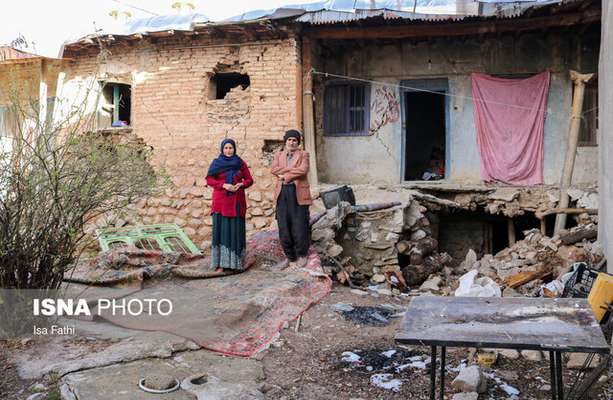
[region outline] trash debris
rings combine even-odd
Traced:
[[[347,351],[342,353],[342,361],[348,363],[353,363],[360,362],[361,358],[360,356],[352,352]]]
[[[388,358],[391,358],[397,351],[393,349],[380,353],[383,355]]]
[[[489,277],[483,277],[475,279],[479,272],[479,271],[475,269],[463,275],[460,279],[459,287],[455,292],[455,297],[501,297],[501,291],[499,286]]]
[[[390,390],[397,392],[399,391],[402,384],[401,380],[393,378],[393,374],[375,374],[370,377],[370,381],[372,385],[385,389]]]
[[[479,365],[490,368],[496,363],[498,355],[498,352],[494,350],[492,351],[488,351],[482,350],[477,353],[477,361]]]
[[[388,309],[382,307],[362,306],[353,306],[352,309],[347,311],[343,310],[339,310],[345,319],[349,320],[355,323],[371,326],[384,326],[389,324],[391,316],[394,312]]]
[[[540,296],[545,297],[553,298],[560,297],[564,290],[564,284],[559,280],[553,280],[546,284],[543,284],[539,293]]]

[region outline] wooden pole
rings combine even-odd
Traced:
[[[508,236],[509,247],[515,244],[516,242],[516,234],[515,229],[514,222],[512,218],[508,218],[507,220],[507,224]]]
[[[296,128],[302,130],[304,133],[303,122],[303,104],[303,87],[302,76],[303,74],[302,67],[303,69],[301,57],[299,57],[299,61],[297,62],[296,71]],[[300,39],[296,39],[297,41]]]
[[[314,122],[313,99],[312,67],[311,48],[311,40],[307,37],[303,37],[302,46],[302,67],[303,74],[302,78],[303,90],[303,110],[303,129],[305,149],[310,153],[309,178],[311,185],[318,185],[317,160]]]
[[[568,139],[567,151],[560,184],[560,197],[558,207],[562,209],[568,208],[569,198],[567,193],[572,181],[572,177],[576,155],[579,132],[585,89],[585,84],[591,79],[594,74],[581,74],[571,70],[570,77],[574,84],[574,91],[572,103],[572,111]],[[562,213],[556,216],[554,231],[554,235],[559,233],[566,225],[567,215]]]

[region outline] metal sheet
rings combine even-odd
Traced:
[[[411,301],[395,337],[397,342],[419,345],[433,345],[463,347],[481,347],[550,350],[569,352],[592,352],[605,353],[609,352],[609,347],[586,299],[506,298],[439,297],[418,297]]]

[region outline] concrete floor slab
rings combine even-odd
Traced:
[[[152,373],[176,378],[180,381],[187,377],[202,373],[218,378],[227,385],[240,385],[256,393],[264,376],[262,364],[252,359],[223,356],[204,350],[182,352],[166,359],[148,359],[91,369],[67,374],[60,382],[63,400],[105,400],[109,399],[120,400],[193,400],[197,397],[182,389],[166,394],[152,394],[141,391],[138,387],[139,380]]]

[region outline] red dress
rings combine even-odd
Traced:
[[[243,161],[241,168],[234,178],[232,184],[243,182],[243,186],[233,193],[225,190],[222,185],[226,183],[226,174],[223,172],[213,176],[207,176],[206,181],[208,186],[213,188],[211,214],[218,213],[225,217],[237,217],[237,203],[238,203],[240,212],[239,216],[244,219],[246,214],[247,203],[246,205],[245,189],[249,187],[253,184],[253,179],[248,168],[247,164]]]

